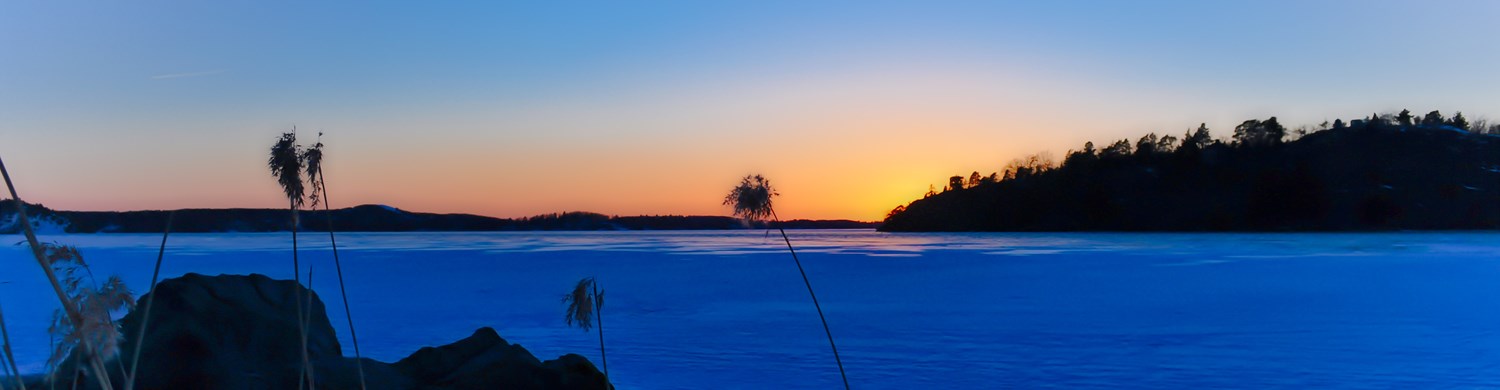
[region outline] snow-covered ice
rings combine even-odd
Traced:
[[[854,388],[1411,388],[1500,386],[1500,233],[1277,234],[891,234],[862,231],[789,231],[827,314]],[[771,388],[828,389],[841,385],[828,345],[796,269],[777,235],[758,231],[687,232],[350,233],[338,235],[350,299],[365,356],[393,362],[422,346],[449,343],[487,325],[544,359],[575,351],[598,363],[597,336],[564,326],[561,296],[582,276],[596,276],[607,293],[604,322],[612,378],[621,389]],[[291,277],[290,241],[287,233],[245,234],[173,234],[163,268],[166,278],[187,273],[261,273],[280,278]],[[24,370],[39,371],[47,349],[46,323],[57,303],[18,236],[9,235],[0,250],[0,303]],[[137,290],[147,285],[160,235],[49,235],[43,239],[80,246],[96,275],[120,274]],[[302,263],[314,267],[314,283],[350,355],[326,233],[304,232]]]

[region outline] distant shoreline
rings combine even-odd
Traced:
[[[693,230],[728,230],[775,227],[790,229],[876,229],[881,223],[849,220],[796,220],[748,225],[737,218],[725,216],[612,216],[588,212],[565,212],[521,218],[499,218],[468,214],[446,214],[414,212],[383,205],[363,205],[326,212],[319,210],[301,210],[299,230],[316,231],[326,230],[331,219],[334,230],[345,232],[566,231]],[[122,211],[75,211],[53,210],[39,204],[27,203],[28,213],[40,233],[160,233],[165,229],[167,214],[175,212],[172,232],[177,233],[288,232],[287,209],[242,208]],[[19,231],[12,200],[0,200],[0,235]]]

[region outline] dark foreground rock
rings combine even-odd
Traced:
[[[600,389],[609,386],[603,375],[587,359],[575,354],[565,355],[555,360],[541,361],[521,346],[507,343],[493,329],[486,327],[478,330],[470,337],[442,347],[426,347],[392,365],[396,371],[418,383],[435,388],[450,389]]]
[[[143,342],[136,389],[295,389],[302,369],[295,294],[301,296],[304,308],[311,315],[307,344],[317,389],[360,389],[358,362],[344,356],[320,299],[292,281],[274,280],[259,274],[209,276],[191,274],[161,282],[150,294],[156,297]],[[367,389],[613,389],[603,374],[583,356],[571,354],[543,362],[519,345],[508,343],[488,326],[455,343],[439,347],[425,347],[394,364],[362,359]],[[120,323],[125,337],[119,358],[127,368],[137,346],[133,342],[142,320],[139,311],[129,313]],[[125,382],[123,373],[111,372],[116,388]],[[80,387],[95,388],[95,379],[81,378]],[[69,388],[73,378],[57,378],[58,387]],[[107,362],[112,371],[121,365]],[[67,365],[58,372],[73,372]]]

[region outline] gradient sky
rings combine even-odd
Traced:
[[[283,206],[280,191],[263,166],[267,150],[279,133],[297,126],[305,140],[325,131],[329,185],[336,207],[378,202],[412,210],[512,217],[582,209],[610,214],[729,214],[719,200],[744,173],[763,172],[779,187],[781,217],[877,219],[956,173],[997,171],[1012,158],[1046,149],[1059,157],[1069,148],[1157,131],[1177,134],[1204,121],[1222,138],[1242,119],[1277,115],[1290,126],[1402,109],[1500,115],[1500,1],[1475,1],[885,2],[877,1],[493,2],[459,5],[446,2],[348,3],[245,1],[18,1],[0,2],[0,150],[25,199],[61,209],[96,210]]]

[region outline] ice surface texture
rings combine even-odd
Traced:
[[[789,231],[818,290],[855,388],[1268,388],[1411,388],[1500,386],[1500,247],[1500,233],[1288,234],[889,234],[864,231]],[[597,336],[564,326],[560,298],[580,277],[595,276],[611,296],[605,320],[613,382],[621,389],[772,388],[828,389],[840,382],[815,313],[779,239],[754,230],[703,232],[561,232],[340,234],[340,244],[352,307],[367,357],[394,362],[422,346],[446,344],[488,325],[542,357],[577,352],[597,361]],[[282,279],[291,244],[285,234],[178,234],[170,241],[162,275],[261,273]],[[45,325],[56,304],[24,246],[0,245],[0,297],[23,370],[39,371],[48,351]],[[97,276],[119,273],[140,293],[149,279],[159,235],[104,234],[42,237],[80,246]],[[327,242],[305,240],[303,262],[316,268],[313,287],[324,295],[337,294]],[[328,317],[343,318],[342,307],[332,306]]]

